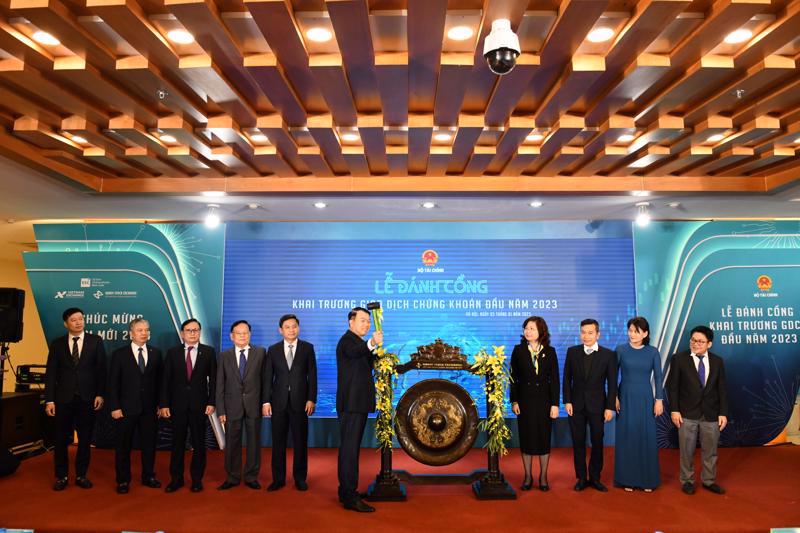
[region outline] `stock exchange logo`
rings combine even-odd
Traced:
[[[81,278],[80,283],[80,287],[83,288],[91,287],[91,279],[89,278]]]
[[[93,297],[98,300],[102,298],[104,294],[102,291],[98,290],[93,293]]]
[[[429,249],[423,252],[421,257],[422,261],[425,266],[434,266],[438,263],[439,255],[435,250]]]
[[[773,282],[770,276],[766,275],[762,275],[757,278],[756,283],[760,291],[766,291],[764,292],[771,290],[773,286]]]
[[[64,299],[67,293],[67,291],[57,291],[54,297],[54,299]]]

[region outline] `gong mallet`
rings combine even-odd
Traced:
[[[372,312],[373,317],[375,325],[376,331],[382,331],[382,327],[383,313],[380,302],[371,302],[366,305],[368,310]]]

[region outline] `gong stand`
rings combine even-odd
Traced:
[[[394,470],[392,465],[393,455],[393,448],[383,448],[381,452],[381,469],[375,480],[369,487],[366,499],[372,501],[407,501],[406,490],[403,483],[435,485],[454,484],[471,484],[476,497],[483,500],[516,499],[516,493],[505,479],[499,468],[499,456],[487,450],[488,455],[487,470],[477,470],[467,474],[414,474],[404,470]],[[455,370],[472,372],[465,355],[460,353],[460,349],[443,343],[441,339],[437,339],[433,344],[419,347],[417,353],[413,354],[410,362],[396,366],[397,374],[403,374],[411,370]],[[419,382],[409,389],[397,405],[399,410],[411,391],[416,388],[422,392],[435,395],[437,386],[441,387],[446,386],[460,399],[465,397],[469,407],[474,410],[474,405],[468,393],[456,383],[445,380],[432,379]],[[411,454],[418,461],[435,466],[449,464],[460,458],[463,454],[452,460],[445,459],[441,462],[423,461]],[[398,439],[408,453],[408,440],[401,434],[399,424],[395,424],[398,429]],[[463,443],[461,451],[466,452],[463,447],[471,448],[475,437]],[[440,421],[428,419],[428,425],[434,424],[433,429],[439,429],[434,425]],[[475,411],[475,419],[471,429],[477,425],[477,411]],[[487,413],[489,409],[489,401],[487,396]]]

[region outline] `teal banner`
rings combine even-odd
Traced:
[[[177,332],[182,321],[190,317],[198,318],[203,325],[202,342],[219,347],[224,249],[224,227],[209,229],[199,224],[37,224],[34,229],[39,251],[24,254],[24,261],[47,341],[65,333],[60,314],[68,307],[80,307],[85,313],[87,330],[104,337],[108,352],[128,342],[127,324],[131,319],[141,316],[149,320],[151,328],[151,342],[164,349],[179,342]]]
[[[729,427],[721,434],[722,443],[729,446],[760,445],[768,443],[781,433],[790,418],[800,382],[800,350],[797,345],[800,334],[800,226],[797,221],[757,222],[727,222],[660,222],[634,231],[635,263],[638,311],[651,322],[651,341],[659,350],[666,366],[671,354],[688,348],[689,331],[696,325],[708,325],[715,333],[712,351],[724,358],[730,402]],[[666,416],[660,422],[662,444],[676,443],[676,432]]]

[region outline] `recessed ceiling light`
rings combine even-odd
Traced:
[[[455,26],[448,30],[447,35],[449,39],[457,41],[461,41],[466,40],[472,37],[474,33],[471,27],[465,26]]]
[[[443,142],[450,141],[452,137],[453,136],[449,133],[443,132],[438,132],[440,133],[436,133],[433,137],[435,141]]]
[[[44,45],[51,46],[57,46],[61,44],[59,40],[49,33],[44,31],[39,30],[33,33],[32,38],[37,42]]]
[[[734,31],[729,34],[724,38],[724,42],[728,44],[736,44],[741,43],[747,41],[752,38],[753,34],[751,30],[745,29],[739,29]]]
[[[202,195],[206,197],[222,197],[226,195],[227,194],[223,191],[214,190],[210,190],[208,191],[204,191],[203,190]]]
[[[540,141],[545,137],[540,133],[532,133],[526,136],[526,141],[531,142],[535,142]]]
[[[325,28],[318,27],[314,27],[306,31],[306,37],[310,40],[316,42],[326,42],[330,41],[334,37],[331,31]]]
[[[170,30],[167,34],[167,38],[171,41],[177,44],[189,44],[193,43],[195,39],[192,34],[187,31],[183,29],[176,29]]]
[[[268,139],[266,135],[259,133],[257,133],[252,135],[251,134],[250,139],[254,142],[261,143],[268,142]]]
[[[347,132],[349,133],[344,133],[341,135],[341,139],[346,142],[357,142],[360,138],[358,134],[353,132]]]
[[[793,142],[795,144],[800,144],[800,137],[796,138]]]
[[[591,31],[587,36],[587,40],[593,43],[598,43],[605,42],[611,39],[615,34],[614,30],[612,28],[604,27],[600,27]]]
[[[669,207],[675,209],[677,209],[681,207],[681,203],[679,202],[670,202],[666,205]]]
[[[637,210],[636,222],[638,226],[643,227],[648,226],[651,221],[651,216],[649,212],[649,202],[641,202],[636,204]]]
[[[251,203],[247,204],[248,209],[253,210],[255,210],[261,207],[261,205],[257,203]]]
[[[314,207],[318,209],[323,209],[327,207],[327,204],[324,202],[318,201],[313,204]]]
[[[217,211],[219,209],[219,205],[215,204],[207,204],[209,209],[204,221],[206,227],[211,228],[215,228],[220,225],[221,220],[219,215]]]
[[[623,143],[627,143],[633,141],[636,137],[632,134],[621,134],[617,139],[617,141]]]
[[[713,134],[707,138],[707,142],[717,142],[722,140],[725,136],[722,134]]]
[[[177,139],[173,136],[168,134],[163,134],[159,137],[161,141],[168,143],[177,143]]]
[[[632,192],[632,195],[636,197],[646,197],[650,195],[650,192],[645,190],[636,190]]]
[[[422,207],[426,209],[432,209],[436,207],[436,205],[434,202],[430,201],[426,201],[421,203],[421,207]]]
[[[529,204],[530,207],[534,208],[538,208],[542,207],[543,203],[540,201],[531,201]]]
[[[72,135],[71,140],[79,144],[86,144],[88,143],[87,139],[81,136],[77,135]]]

